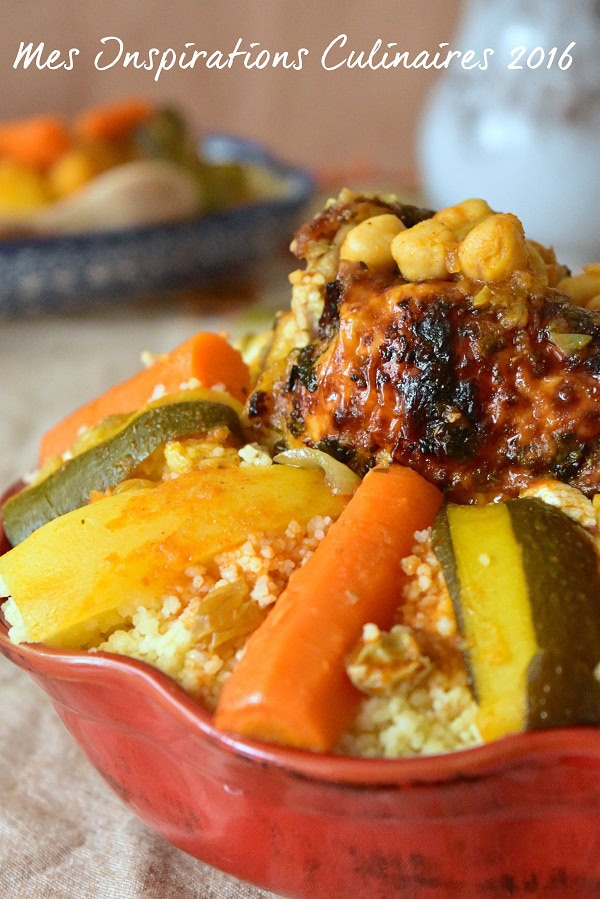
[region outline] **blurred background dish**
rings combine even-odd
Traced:
[[[235,155],[229,146],[216,158],[213,149],[199,145],[187,118],[175,107],[154,104],[144,98],[127,97],[86,109],[70,120],[57,115],[34,116],[0,123],[0,234],[4,239],[110,230],[122,227],[136,227],[194,218],[203,214],[285,195],[288,190],[285,178],[271,166],[265,165],[265,154]]]
[[[83,307],[111,299],[123,301],[142,295],[198,285],[224,276],[234,280],[246,274],[249,269],[274,256],[289,237],[313,191],[313,180],[305,170],[278,161],[264,148],[254,142],[223,135],[208,135],[201,144],[204,159],[219,165],[234,163],[252,166],[254,179],[273,186],[270,197],[264,189],[261,198],[176,221],[135,227],[109,228],[48,236],[31,236],[0,241],[0,314],[18,315],[69,307]]]

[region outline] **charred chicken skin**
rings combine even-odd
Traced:
[[[385,200],[344,195],[298,233],[292,248],[308,264],[307,271],[294,273],[292,311],[278,321],[255,391],[247,406],[248,420],[262,437],[285,446],[309,445],[325,449],[361,473],[377,462],[394,461],[411,466],[460,503],[513,497],[534,480],[547,476],[575,485],[589,496],[600,491],[600,314],[576,304],[555,285],[567,274],[546,249],[525,240],[518,218],[494,214],[482,201],[474,201],[434,214]]]

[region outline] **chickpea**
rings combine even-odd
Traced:
[[[472,198],[438,211],[434,216],[435,219],[441,222],[454,232],[459,239],[464,238],[474,225],[490,215],[492,215],[493,211],[485,200],[477,198]]]
[[[398,217],[392,214],[381,214],[364,220],[350,230],[343,241],[340,251],[340,259],[355,262],[364,262],[370,269],[379,270],[393,267],[394,261],[390,248],[393,238],[406,228]]]
[[[475,225],[460,244],[458,252],[460,265],[464,275],[470,279],[489,282],[501,281],[509,277],[515,270],[528,270],[529,266],[528,250],[522,225],[519,219],[511,214],[494,214]]]
[[[590,301],[600,293],[600,273],[593,265],[584,267],[584,273],[569,277],[563,278],[558,285],[558,289],[571,297],[572,301],[578,305],[586,307]]]
[[[452,231],[441,222],[432,218],[418,223],[412,227],[398,234],[392,242],[391,251],[403,277],[409,281],[420,281],[436,279],[448,279],[449,273],[446,256],[456,248],[456,238]]]
[[[538,248],[540,245],[535,242],[527,240],[526,243],[529,262],[529,267],[533,273],[537,276],[538,280],[544,285],[548,285],[548,270],[545,262]]]

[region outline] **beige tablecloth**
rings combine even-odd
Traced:
[[[3,761],[0,767],[0,898],[5,899],[145,899],[255,899],[272,895],[226,876],[175,849],[137,820],[107,787],[65,730],[45,696],[29,677],[0,657],[0,749]],[[166,351],[199,329],[231,329],[258,297],[263,308],[277,306],[287,298],[284,266],[265,284],[251,290],[216,296],[179,298],[171,304],[147,304],[121,309],[112,306],[79,314],[47,317],[26,321],[0,321],[0,485],[7,485],[21,472],[34,466],[37,442],[44,428],[96,393],[138,369],[141,350]]]

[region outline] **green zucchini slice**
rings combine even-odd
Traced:
[[[518,731],[579,724],[600,724],[600,601],[600,579],[597,554],[591,536],[567,515],[537,499],[526,498],[484,506],[462,506],[447,504],[439,513],[433,527],[433,546],[442,566],[465,646],[465,662],[475,698],[479,704],[479,727],[485,741]]]
[[[198,433],[203,433],[220,426],[227,426],[234,434],[241,435],[241,426],[235,409],[225,403],[194,399],[172,402],[160,402],[146,407],[130,416],[107,438],[66,462],[49,476],[18,493],[8,500],[2,509],[4,532],[13,547],[21,542],[35,530],[50,521],[86,504],[91,491],[104,491],[129,477],[141,462],[166,441]]]

